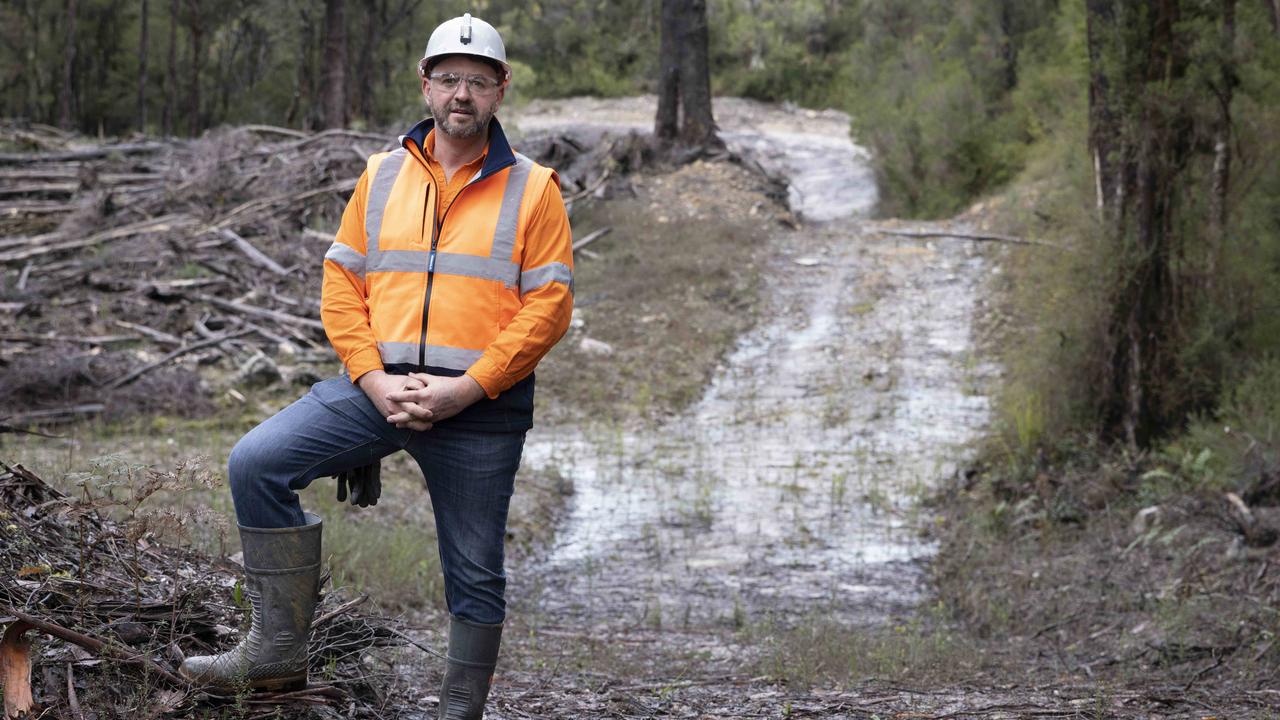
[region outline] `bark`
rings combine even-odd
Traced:
[[[675,139],[678,133],[680,58],[680,9],[681,0],[663,0],[661,5],[658,101],[655,123],[655,135],[659,140],[667,142]]]
[[[139,64],[137,88],[137,125],[139,130],[145,132],[147,124],[147,107],[146,100],[147,70],[149,35],[148,31],[149,25],[149,15],[148,0],[141,0],[140,19]]]
[[[62,75],[59,93],[59,126],[64,129],[72,129],[73,119],[73,75],[76,53],[76,36],[77,0],[67,0],[65,7],[65,28]]]
[[[686,145],[710,148],[724,147],[716,132],[716,126],[713,118],[708,51],[709,44],[706,0],[687,0],[682,4],[684,13],[683,30],[683,40],[680,44],[680,75],[679,80],[680,100],[683,110],[679,137]]]
[[[1280,0],[1262,0],[1268,5],[1273,26],[1273,30],[1276,35],[1280,36]]]
[[[1210,258],[1206,276],[1211,283],[1220,265],[1227,225],[1232,156],[1231,149],[1231,105],[1237,80],[1234,58],[1236,0],[1221,0],[1223,14],[1220,35],[1220,59],[1219,78],[1214,90],[1216,95],[1218,114],[1214,130],[1214,158],[1210,199]]]
[[[322,126],[326,128],[344,127],[347,123],[346,79],[345,70],[347,63],[347,49],[344,0],[326,0],[323,63],[324,72]]]
[[[167,55],[167,62],[164,85],[164,101],[162,111],[162,133],[168,137],[174,133],[174,125],[177,102],[177,79],[176,75],[177,67],[176,57],[177,53],[177,29],[179,9],[179,0],[170,0],[169,11],[169,25]]]

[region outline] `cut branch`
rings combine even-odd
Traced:
[[[0,690],[3,690],[5,720],[24,716],[32,710],[34,703],[30,681],[31,676],[30,641],[24,634],[35,626],[20,619],[10,623],[3,633],[3,637],[0,641]]]

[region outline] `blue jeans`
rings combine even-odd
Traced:
[[[403,449],[420,464],[433,506],[448,609],[454,615],[477,623],[494,624],[505,618],[504,543],[508,510],[524,442],[524,432],[487,432],[449,428],[447,424],[422,432],[398,428],[387,423],[363,392],[343,376],[315,384],[309,393],[244,435],[231,452],[228,464],[230,484],[239,525],[258,528],[294,527],[304,525],[302,509],[296,491],[307,487],[314,479],[363,465]]]

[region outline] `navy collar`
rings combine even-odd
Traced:
[[[492,117],[489,124],[488,151],[479,177],[483,178],[516,163],[515,155],[497,118]],[[423,145],[426,137],[434,127],[434,119],[428,118],[419,122],[400,138],[402,146],[411,141],[415,144],[421,155],[425,156]]]

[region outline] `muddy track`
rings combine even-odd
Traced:
[[[753,653],[733,638],[735,630],[762,622],[792,624],[818,616],[851,627],[881,626],[912,610],[925,591],[922,561],[932,552],[916,502],[938,479],[952,473],[989,418],[985,391],[996,369],[975,352],[973,320],[990,265],[971,243],[890,239],[866,231],[863,221],[877,195],[865,152],[848,141],[847,117],[740,103],[718,109],[724,136],[732,149],[789,178],[792,209],[804,222],[799,230],[775,232],[765,273],[764,321],[741,339],[699,401],[686,414],[648,432],[611,427],[538,429],[528,439],[525,464],[570,478],[576,489],[567,518],[547,556],[511,570],[515,617],[543,642],[608,637],[616,647],[637,646],[638,670],[662,677],[650,661],[699,650],[704,668],[732,676]],[[645,114],[627,102],[588,103],[520,119],[521,128],[546,129],[585,124],[622,129],[643,129]]]
[[[986,423],[987,400],[981,393],[991,368],[973,356],[970,323],[986,263],[966,245],[886,242],[864,234],[855,218],[845,217],[777,235],[766,270],[765,321],[742,339],[691,412],[647,433],[600,427],[574,434],[563,430],[531,434],[526,463],[568,476],[576,488],[569,516],[547,560],[514,576],[537,578],[540,587],[516,590],[515,597],[533,597],[537,611],[562,623],[731,628],[762,619],[799,618],[817,613],[849,623],[880,623],[916,603],[921,589],[919,560],[931,550],[919,537],[915,500],[955,467],[964,446]],[[757,145],[784,149],[805,146],[805,135],[766,135]],[[855,204],[833,184],[831,196],[841,207]],[[799,208],[802,215],[830,213],[817,203]],[[869,194],[854,183],[849,193]]]

